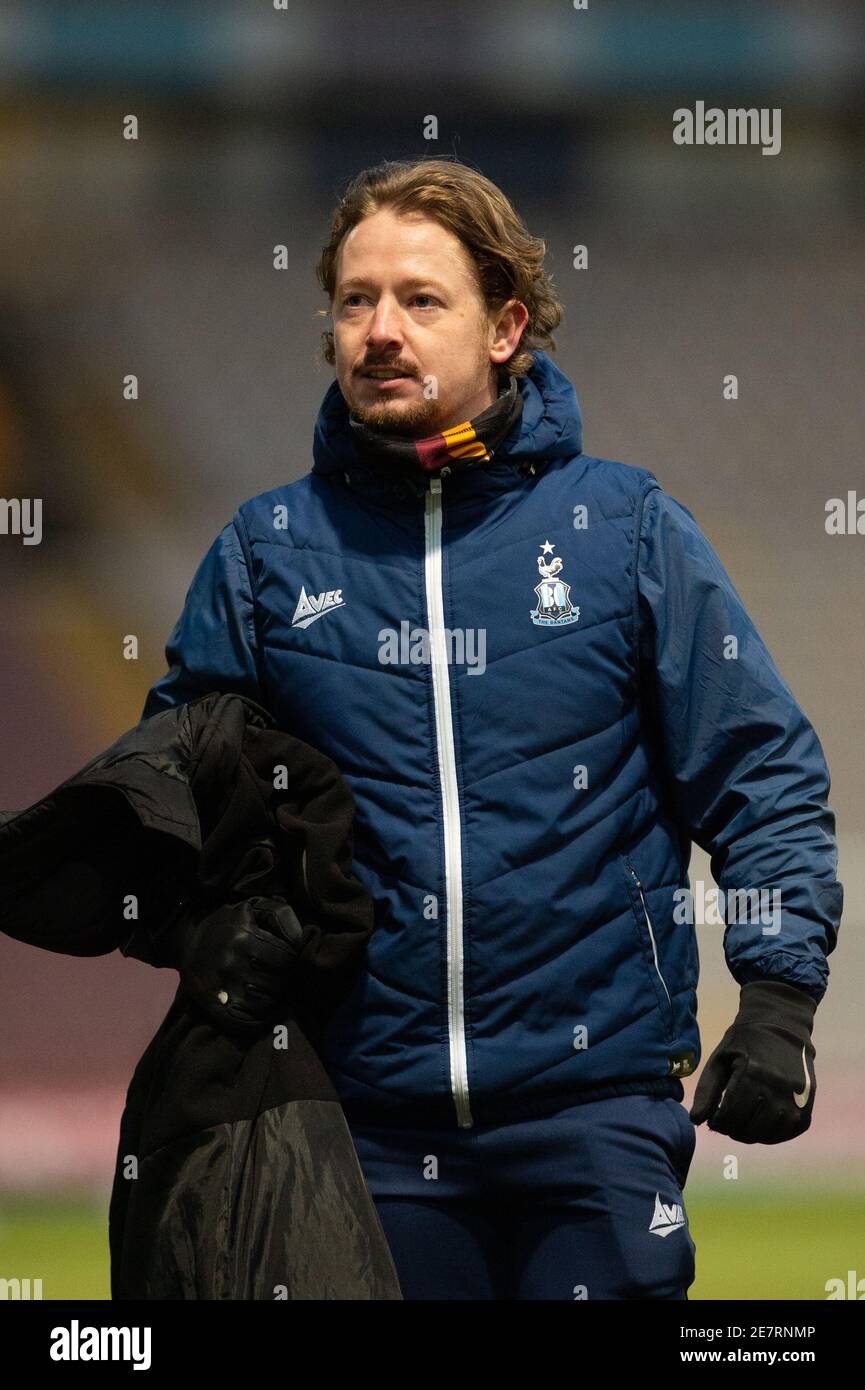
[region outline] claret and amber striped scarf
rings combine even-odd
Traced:
[[[515,377],[508,377],[495,402],[474,418],[451,427],[439,434],[416,440],[374,429],[349,414],[349,421],[362,454],[382,463],[403,464],[408,472],[419,476],[437,472],[446,464],[454,473],[488,461],[521,417],[523,400]]]

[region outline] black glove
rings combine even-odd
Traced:
[[[737,1142],[775,1144],[794,1138],[809,1128],[816,1090],[814,1067],[815,1050],[810,1038],[817,1003],[807,993],[791,985],[776,981],[758,981],[741,986],[739,1014],[703,1067],[689,1115],[695,1126],[707,1120],[709,1129],[726,1134]]]
[[[303,929],[290,904],[276,897],[252,897],[213,908],[186,905],[157,939],[154,964],[177,968],[184,988],[219,1028],[260,1029],[286,999],[287,980],[296,961]]]

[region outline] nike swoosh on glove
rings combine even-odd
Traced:
[[[223,904],[213,910],[188,904],[160,938],[157,964],[178,969],[185,992],[205,1011],[212,1022],[223,1029],[258,1030],[273,1017],[286,997],[287,981],[295,963],[304,931],[291,906],[283,898],[255,896],[236,902]]]
[[[741,986],[739,1014],[705,1064],[695,1092],[690,1117],[696,1126],[707,1120],[709,1128],[742,1143],[776,1144],[793,1138],[809,1129],[816,1090],[814,1067],[815,1049],[810,1039],[817,1002],[797,987],[777,981],[758,981]]]

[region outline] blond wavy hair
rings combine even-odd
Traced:
[[[329,240],[322,250],[317,267],[317,277],[332,306],[335,293],[338,252],[345,236],[363,219],[386,207],[399,212],[419,212],[434,220],[458,237],[472,258],[487,309],[494,314],[513,298],[523,302],[529,317],[516,350],[502,369],[510,376],[525,376],[533,364],[532,349],[555,350],[554,334],[564,311],[544,266],[545,242],[531,234],[504,193],[482,173],[454,159],[424,158],[415,160],[385,161],[356,175],[347,186],[333,214]],[[321,337],[325,362],[335,365],[333,331],[328,329]]]

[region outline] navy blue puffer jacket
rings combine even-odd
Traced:
[[[355,872],[375,898],[376,920],[366,968],[329,1026],[325,1058],[350,1119],[468,1126],[539,1114],[585,1099],[637,1091],[683,1097],[681,1081],[700,1061],[696,1016],[697,944],[687,890],[691,840],[707,849],[716,881],[728,895],[763,889],[764,897],[724,930],[723,949],[735,980],[780,979],[822,997],[842,908],[827,768],[818,738],[774,664],[725,571],[688,510],[667,495],[648,471],[582,454],[580,413],[572,386],[547,355],[537,352],[531,375],[521,380],[523,416],[489,463],[415,483],[369,469],[359,453],[335,382],[318,414],[311,473],[243,503],[198,567],[165,653],[170,669],[149,691],[143,717],[211,690],[245,693],[271,710],[278,724],[334,759],[356,797]]]

